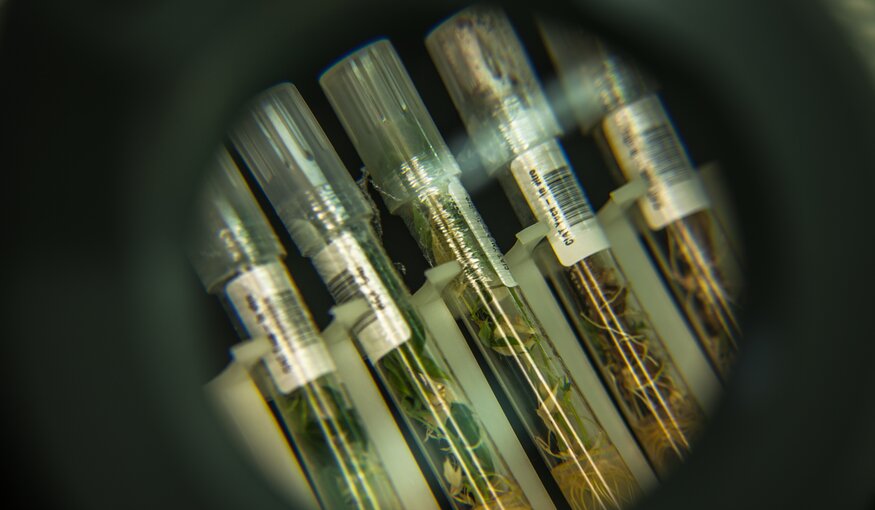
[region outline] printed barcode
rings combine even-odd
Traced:
[[[242,274],[228,284],[226,293],[249,337],[267,336],[272,346],[272,354],[264,358],[269,374],[281,392],[287,393],[333,370],[333,363],[329,355],[324,350],[314,324],[302,305],[301,301],[283,266],[279,262],[256,267]]]
[[[644,167],[654,174],[650,178],[657,177],[661,184],[669,186],[688,180],[690,176],[682,148],[673,131],[669,125],[661,124],[649,128],[641,133],[641,142],[645,151],[645,156],[650,164]]]
[[[647,194],[638,204],[650,228],[660,230],[670,223],[709,206],[707,197],[693,169],[685,150],[674,129],[657,95],[650,95],[620,109],[605,118],[603,125],[605,137],[615,156],[618,164],[625,177],[630,180],[640,178],[645,181],[648,189]]]
[[[372,323],[377,319],[374,309],[381,310],[385,308],[385,305],[377,292],[371,291],[365,296],[365,292],[370,290],[369,284],[369,280],[363,268],[357,266],[358,279],[350,270],[345,270],[334,277],[328,282],[328,286],[337,303],[345,303],[358,297],[363,297],[368,299],[371,310],[367,313],[355,324],[353,328],[356,332],[360,331]]]
[[[322,276],[337,304],[345,303],[358,298],[364,299],[368,308],[367,312],[352,325],[351,331],[356,338],[360,347],[371,362],[375,362],[411,338],[411,331],[363,249],[356,238],[349,232],[344,232],[313,257],[313,262],[318,272]]]
[[[606,248],[608,244],[582,188],[578,182],[560,145],[554,140],[542,144],[526,152],[513,161],[510,170],[532,212],[540,223],[548,228],[547,238],[559,262],[566,266],[570,266],[590,255]]]
[[[559,212],[565,217],[567,229],[594,217],[588,203],[569,168],[561,167],[544,175],[544,183],[553,197]]]

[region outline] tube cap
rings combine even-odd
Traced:
[[[206,181],[197,202],[192,242],[189,248],[189,257],[205,288],[210,292],[220,290],[220,285],[246,267],[271,262],[283,257],[285,252],[268,221],[226,150],[222,148],[216,155]]]
[[[479,153],[486,170],[491,172],[532,147],[561,135],[561,130],[525,51],[506,14],[498,8],[478,5],[464,10],[442,23],[427,36],[426,45]]]
[[[388,208],[393,211],[414,197],[417,191],[436,182],[445,180],[460,173],[459,167],[421,100],[391,43],[387,40],[379,40],[360,49],[329,68],[320,78],[320,83],[378,188],[382,193]]]
[[[603,40],[578,28],[566,25],[560,22],[540,19],[538,23],[543,38],[557,70],[568,101],[582,129],[587,132],[596,127],[605,115],[620,107],[631,103],[656,90],[656,82],[642,71],[633,60],[610,46]]]
[[[274,87],[257,97],[254,104],[231,134],[233,142],[301,251],[306,255],[324,239],[326,232],[339,229],[351,221],[370,218],[373,212],[300,94],[293,85],[286,83]]]

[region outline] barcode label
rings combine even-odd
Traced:
[[[238,276],[225,287],[226,295],[250,337],[267,336],[272,346],[272,353],[264,358],[267,369],[276,386],[282,393],[287,394],[301,386],[335,370],[332,358],[317,332],[312,319],[303,307],[302,301],[285,268],[280,262],[256,267]]]
[[[651,95],[617,110],[606,117],[603,124],[605,136],[626,179],[643,178],[648,186],[647,194],[638,204],[649,226],[656,231],[669,223],[710,206],[706,193],[658,97]]]
[[[313,263],[327,285],[333,297],[338,304],[347,302],[356,298],[362,298],[368,303],[369,311],[353,325],[352,331],[371,362],[375,363],[388,353],[410,339],[411,331],[406,321],[377,274],[367,256],[358,242],[350,233],[343,233],[313,257]]]
[[[453,179],[448,186],[448,192],[482,250],[490,267],[502,284],[508,287],[514,287],[518,285],[511,272],[494,239],[487,229],[471,198],[458,179]]]
[[[595,253],[609,248],[609,243],[597,219],[560,146],[554,140],[540,145],[519,156],[510,165],[511,172],[536,219],[548,227],[547,238],[559,261],[566,266],[570,266]]]

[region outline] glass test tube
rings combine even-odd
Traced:
[[[220,295],[242,338],[268,337],[273,349],[255,369],[253,375],[266,400],[273,402],[322,506],[327,509],[401,509],[400,502],[379,458],[360,423],[358,415],[343,386],[336,377],[334,363],[281,259],[285,252],[227,152],[221,149],[200,199],[197,212],[197,231],[190,251],[192,263],[208,292]]]
[[[708,197],[684,147],[657,93],[654,82],[629,59],[598,38],[559,23],[541,22],[541,32],[556,66],[570,105],[583,131],[594,133],[619,182],[643,177],[648,186],[647,196],[640,199],[635,221],[694,331],[715,368],[724,380],[729,374],[740,334],[737,303],[741,288],[741,271],[738,254],[729,243],[728,237],[712,212]]]
[[[610,246],[557,139],[560,129],[523,47],[505,13],[498,8],[474,6],[458,13],[431,31],[425,42],[489,174],[498,175],[511,200],[523,205],[515,208],[524,226],[540,222],[548,228],[547,242],[537,249],[547,250],[548,274],[583,342],[588,348],[632,430],[659,474],[663,475],[685,455],[703,415],[616,262]]]
[[[282,84],[262,94],[231,137],[303,254],[310,258],[338,304],[362,297],[371,309],[352,329],[361,352],[376,370],[417,439],[446,495],[458,509],[524,509],[531,508],[473,409],[411,303],[411,297],[371,226],[372,210],[296,89],[290,84]]]
[[[462,265],[462,273],[446,287],[444,297],[465,324],[473,342],[487,360],[565,497],[575,509],[617,508],[638,490],[633,477],[589,407],[518,288],[501,255],[458,178],[460,170],[439,133],[389,41],[383,40],[364,47],[338,63],[322,76],[321,83],[390,210],[403,218],[432,266],[455,260]]]

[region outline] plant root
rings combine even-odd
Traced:
[[[591,451],[591,457],[595,465],[584,457],[568,460],[554,467],[551,472],[571,507],[577,510],[606,509],[615,509],[628,506],[635,498],[638,493],[638,486],[619,456],[615,453],[607,451]],[[580,470],[581,465],[585,471]]]

